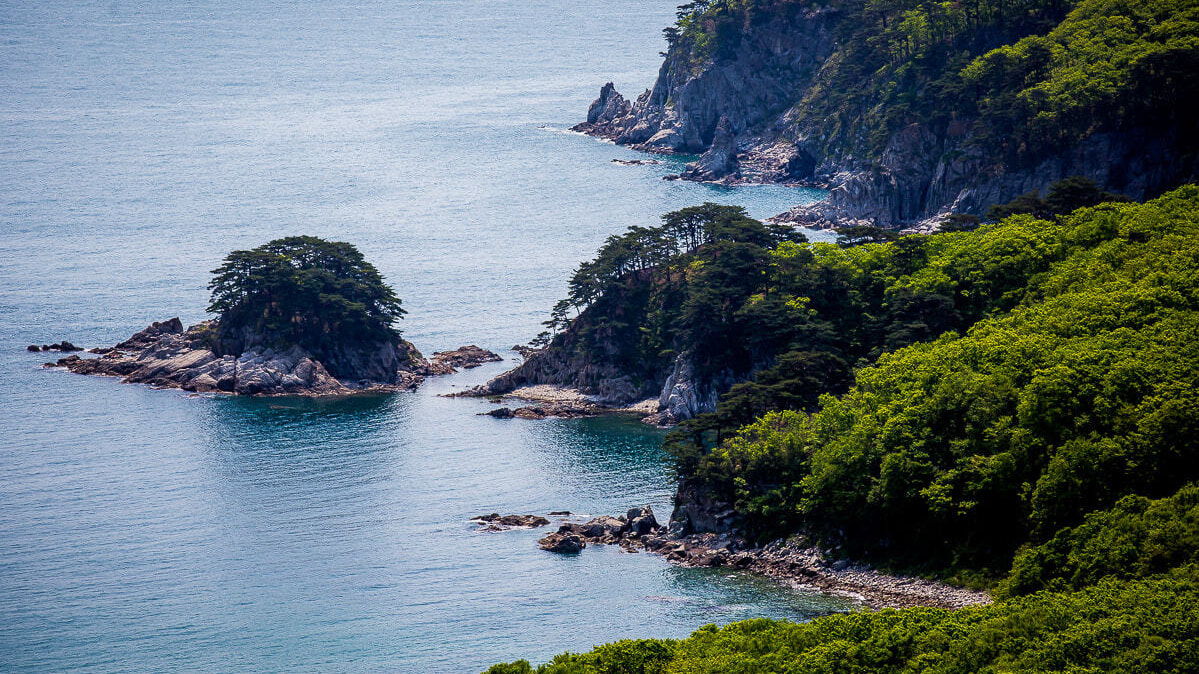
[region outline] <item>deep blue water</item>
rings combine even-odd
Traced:
[[[741,204],[762,218],[815,196],[783,187],[724,188],[660,180],[680,163],[630,168],[610,163],[637,153],[567,132],[607,79],[630,95],[651,84],[676,1],[580,3],[515,0],[415,2],[0,2],[0,669],[19,671],[476,671],[495,661],[548,656],[627,636],[683,636],[701,625],[762,615],[800,618],[846,605],[746,576],[671,567],[659,558],[599,547],[565,558],[536,549],[537,530],[481,534],[466,519],[491,511],[614,513],[644,502],[667,514],[672,487],[657,431],[619,419],[531,422],[477,416],[487,402],[438,396],[494,376],[512,361],[433,381],[415,394],[334,400],[200,398],[38,368],[45,356],[23,352],[24,345],[66,339],[85,346],[111,344],[152,321],[180,315],[187,324],[204,318],[209,273],[227,252],[293,233],[354,242],[398,290],[408,312],[404,333],[427,353],[472,342],[500,352],[535,335],[574,267],[611,234],[705,200]]]

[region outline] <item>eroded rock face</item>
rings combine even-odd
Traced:
[[[1071,176],[1086,176],[1103,189],[1140,201],[1199,178],[1199,163],[1195,159],[1195,133],[1189,121],[1165,121],[1159,126],[1127,127],[1115,132],[1095,133],[1027,166],[1006,162],[984,147],[973,131],[975,119],[960,118],[934,128],[917,122],[893,131],[880,150],[873,140],[847,133],[832,120],[814,117],[808,96],[819,96],[819,72],[847,55],[837,51],[836,35],[845,29],[845,13],[835,8],[811,9],[798,3],[781,3],[755,17],[755,21],[741,28],[726,53],[693,54],[685,44],[670,47],[654,85],[630,103],[607,83],[589,110],[588,121],[574,128],[640,150],[661,153],[704,153],[679,178],[712,182],[777,182],[830,188],[827,199],[787,211],[772,220],[819,228],[865,225],[930,232],[951,212],[984,215],[990,206],[1036,190],[1044,195],[1053,183]]]
[[[608,409],[616,409],[657,397],[657,409],[639,410],[646,422],[661,426],[669,426],[703,413],[715,411],[720,394],[747,377],[728,370],[698,376],[689,351],[678,355],[671,370],[664,374],[642,373],[638,375],[624,372],[592,351],[576,350],[568,337],[562,341],[528,354],[524,363],[472,390],[470,394],[484,396],[508,394],[523,387],[549,385],[570,388],[587,397],[585,402],[544,402],[514,409],[502,408],[488,413],[499,418],[515,417],[529,419],[594,416]]]
[[[699,484],[680,478],[675,498],[675,507],[671,515],[670,524],[671,531],[679,534],[706,533],[723,533],[733,531],[739,522],[733,506],[716,498]]]
[[[691,54],[675,48],[670,49],[653,86],[630,104],[608,83],[588,111],[588,120],[574,129],[639,149],[662,153],[702,153],[712,144],[720,118],[726,118],[734,135],[758,127],[784,113],[794,102],[796,92],[806,90],[835,45],[834,29],[840,10],[830,9],[813,10],[796,5],[784,7],[762,23],[751,26],[741,37],[735,53],[717,55],[705,62],[696,62]]]
[[[631,105],[621,94],[616,91],[612,82],[608,82],[601,89],[599,97],[589,107],[586,122],[575,126],[573,130],[604,137],[615,134],[619,134],[624,125],[628,123],[631,110]]]
[[[738,160],[738,148],[735,134],[727,117],[722,116],[716,128],[715,134],[711,145],[698,161],[687,165],[686,169],[681,175],[681,179],[703,182],[736,179],[740,177],[740,166]]]
[[[517,367],[494,378],[473,392],[479,395],[502,395],[524,386],[551,385],[573,388],[589,397],[595,405],[618,407],[634,403],[657,394],[659,386],[649,377],[636,378],[606,361],[602,354],[586,353],[578,349],[570,336],[564,336],[563,340],[543,349],[526,352],[525,360]]]
[[[677,357],[672,371],[664,382],[660,392],[659,403],[665,423],[674,423],[695,417],[701,414],[715,411],[721,393],[732,387],[739,379],[730,372],[723,372],[704,378],[697,376],[690,353],[684,352]]]
[[[206,393],[215,392],[249,395],[337,395],[366,390],[399,390],[415,388],[428,373],[428,363],[410,343],[402,340],[393,344],[376,343],[357,347],[345,346],[335,351],[334,359],[341,371],[359,375],[352,379],[336,378],[323,364],[297,345],[284,350],[255,346],[236,355],[221,355],[211,347],[216,326],[214,321],[206,321],[185,330],[177,317],[168,321],[154,323],[96,358],[66,357],[51,365],[61,366],[80,374],[118,376],[127,382]]]

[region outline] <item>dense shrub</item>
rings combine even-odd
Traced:
[[[643,674],[826,674],[885,673],[974,674],[978,672],[1103,672],[1171,673],[1195,671],[1199,660],[1199,569],[1193,566],[1135,582],[1104,581],[1077,593],[1041,593],[988,606],[951,611],[936,609],[889,610],[830,616],[799,624],[760,619],[736,623],[723,628],[703,627],[687,639],[622,641],[600,646],[585,654],[562,654],[534,669],[525,661],[491,668],[488,674]]]

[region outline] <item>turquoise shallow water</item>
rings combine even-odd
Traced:
[[[764,615],[800,618],[846,607],[836,599],[793,592],[753,577],[671,567],[658,558],[600,547],[566,558],[536,550],[537,532],[477,533],[467,518],[490,511],[614,513],[641,502],[669,512],[670,476],[655,430],[619,419],[531,422],[477,416],[487,402],[438,396],[493,377],[512,361],[433,381],[416,394],[325,401],[198,398],[39,369],[44,356],[23,352],[24,345],[66,339],[85,346],[111,344],[152,321],[180,315],[187,324],[204,318],[208,273],[227,252],[298,232],[352,241],[376,264],[405,300],[405,334],[427,352],[473,342],[500,352],[535,335],[572,269],[612,233],[706,199],[743,205],[762,218],[816,195],[782,187],[724,188],[660,180],[680,165],[629,167],[610,163],[637,153],[565,131],[609,78],[628,94],[652,83],[674,3],[424,2],[383,3],[147,2],[2,2],[0,9],[0,400],[0,669],[24,671],[476,671],[494,661],[551,654],[632,635],[681,636],[706,623]]]

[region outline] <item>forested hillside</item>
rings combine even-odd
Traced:
[[[540,672],[1063,671],[1192,671],[1199,661],[1199,334],[1199,187],[1188,186],[1147,203],[1108,203],[1045,219],[1020,214],[975,230],[843,247],[787,241],[775,245],[752,304],[774,303],[803,309],[805,320],[828,320],[804,280],[835,274],[856,309],[871,347],[836,355],[858,354],[843,393],[809,379],[779,376],[791,354],[722,397],[718,411],[687,422],[668,439],[683,481],[736,514],[732,526],[752,538],[802,534],[841,554],[879,565],[995,585],[997,605],[948,612],[923,609],[823,618],[803,626],[759,621],[700,631],[685,641],[619,642],[580,656],[563,655]],[[493,671],[529,671],[522,662]],[[870,288],[877,304],[861,299]]]
[[[684,477],[734,506],[746,531],[766,537],[806,529],[857,554],[940,568],[1005,569],[1015,548],[1024,542],[1040,540],[1131,493],[1162,498],[1199,475],[1199,301],[1199,189],[1190,187],[1145,204],[1107,204],[1048,221],[1019,215],[975,231],[925,237],[926,261],[912,272],[887,278],[885,296],[950,297],[961,313],[982,317],[968,329],[882,355],[874,365],[856,371],[854,387],[842,397],[823,397],[815,414],[787,410],[768,414],[712,447],[702,419],[691,423],[691,437],[673,442]],[[897,242],[865,245],[847,251],[847,258],[871,260],[892,256],[903,248]]]

